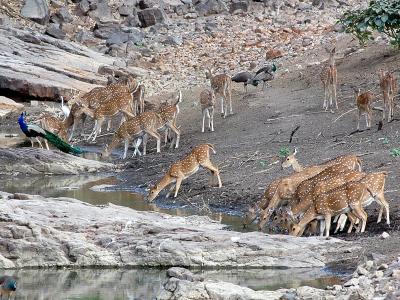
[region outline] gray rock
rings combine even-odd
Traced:
[[[248,10],[249,3],[246,1],[238,1],[236,0],[231,3],[229,10],[230,13],[233,14],[240,11],[247,12]]]
[[[87,91],[98,85],[105,85],[107,81],[103,76],[97,74],[97,70],[100,65],[113,65],[115,59],[104,55],[79,44],[53,38],[47,35],[43,35],[36,33],[33,35],[28,31],[9,28],[0,28],[0,51],[8,59],[1,59],[0,70],[0,88],[6,88],[13,91],[39,98],[54,98],[60,95],[65,97],[69,97],[71,89],[75,89],[83,91]],[[68,61],[67,66],[64,61]],[[131,70],[130,66],[127,71]],[[10,48],[10,44],[14,46]]]
[[[25,174],[34,174],[34,175],[47,173],[52,174],[77,174],[85,172],[97,172],[102,170],[105,171],[109,168],[113,168],[112,164],[89,160],[83,158],[65,154],[59,151],[50,151],[37,148],[18,148],[16,149],[0,149],[0,174],[8,174],[8,175],[16,173]]]
[[[87,46],[93,46],[98,44],[100,40],[95,38],[92,32],[87,31],[83,30],[81,30],[77,32],[75,36],[75,40],[80,43]]]
[[[114,21],[110,22],[100,22],[96,23],[94,30],[94,36],[103,39],[109,39],[111,36],[113,34],[121,31],[121,25],[117,22]]]
[[[132,14],[133,7],[127,6],[125,5],[121,5],[118,9],[119,14],[122,16],[128,16]]]
[[[136,28],[132,28],[128,29],[125,29],[128,31],[124,32],[125,31],[114,32],[107,40],[107,45],[121,44],[126,42],[131,41],[134,43],[137,43],[142,41],[144,37],[143,33],[140,29]]]
[[[302,46],[305,47],[310,46],[313,42],[312,38],[306,37],[304,37],[302,41]]]
[[[60,28],[59,24],[54,23],[50,23],[52,24],[49,24],[46,30],[46,34],[47,34],[55,38],[59,39],[63,39],[66,37],[66,33]]]
[[[165,23],[167,19],[167,17],[163,10],[159,8],[148,8],[137,12],[142,27],[147,27],[160,23]]]
[[[30,19],[40,24],[46,24],[49,20],[50,15],[49,14],[49,8],[47,0],[26,0],[24,6],[22,7],[21,14],[22,16]]]
[[[352,245],[334,238],[327,240],[315,237],[309,238],[301,238],[279,235],[267,235],[257,232],[245,233],[226,231],[223,225],[202,216],[178,217],[152,212],[135,211],[129,208],[110,204],[106,206],[94,206],[74,199],[66,198],[55,199],[32,196],[27,200],[14,200],[0,201],[0,217],[3,223],[0,229],[0,239],[8,244],[0,248],[0,256],[11,261],[15,268],[47,266],[69,266],[160,267],[164,266],[207,267],[261,268],[276,267],[286,268],[323,267],[327,264],[335,262],[339,256],[343,256],[343,250]],[[103,164],[44,150],[28,148],[24,149],[2,150],[0,157],[8,156],[0,161],[14,162],[11,169],[9,164],[7,170],[32,169],[36,171],[60,169],[70,167],[72,172],[76,172],[77,168],[84,169],[84,165]],[[10,230],[19,226],[26,226],[35,231],[32,237],[15,239],[10,236]],[[227,290],[209,286],[216,295]],[[9,266],[0,260],[0,269]],[[59,163],[58,167],[52,163],[53,159]],[[111,238],[113,242],[107,243]]]
[[[8,98],[3,96],[0,96],[0,118],[3,118],[10,114],[14,112],[20,112],[24,109],[24,105],[19,103],[17,103],[11,99]]]
[[[183,41],[182,37],[178,36],[174,36],[168,35],[170,36],[167,36],[165,40],[163,42],[164,44],[171,45],[175,45],[179,46],[183,44]]]
[[[198,15],[201,16],[206,16],[214,14],[218,14],[222,12],[227,10],[225,3],[220,0],[203,0],[201,1],[196,6],[195,4],[195,9]]]
[[[358,266],[356,272],[360,275],[365,275],[369,274],[368,270],[367,270],[361,266]]]
[[[111,9],[108,4],[108,0],[98,0],[95,8],[93,8],[92,3],[90,5],[91,12],[90,10],[89,15],[92,19],[102,22],[106,22],[113,21],[114,18],[113,18]]]
[[[167,270],[167,276],[176,278],[180,280],[185,280],[193,282],[196,281],[202,281],[205,279],[201,276],[195,275],[190,271],[187,269],[179,267],[172,267]]]
[[[85,15],[89,12],[90,8],[90,5],[88,0],[83,0],[79,3],[78,7],[83,14]]]
[[[73,18],[69,11],[66,7],[61,7],[58,11],[52,18],[53,21],[59,23],[69,23],[73,21]]]
[[[125,25],[129,27],[140,27],[141,25],[141,23],[139,19],[138,14],[136,9],[133,9],[132,12],[132,14],[127,17],[126,18],[124,21],[124,25]]]

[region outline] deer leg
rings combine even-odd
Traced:
[[[367,215],[363,208],[362,207],[361,202],[359,202],[355,204],[351,204],[350,206],[352,209],[352,211],[356,217],[360,219],[362,221],[361,228],[361,232],[362,234],[365,230],[367,219]]]
[[[129,145],[129,138],[126,138],[124,141],[124,152],[122,156],[121,157],[122,159],[126,159],[127,154]]]
[[[34,145],[33,138],[29,138],[29,139],[31,143],[31,146],[33,149]]]
[[[331,218],[332,218],[331,214],[325,214],[325,237],[329,237],[329,233],[331,224]]]
[[[386,224],[389,225],[390,225],[389,207],[389,205],[385,198],[383,193],[378,193],[380,194],[376,195],[376,198],[381,206],[380,209],[380,211],[378,217],[377,223],[381,222],[383,211],[383,209],[385,209],[386,217]]]
[[[176,198],[181,185],[182,181],[184,177],[182,173],[176,180],[175,191],[174,198]]]
[[[323,236],[326,225],[326,224],[325,220],[321,219],[319,224],[320,225],[319,228],[320,236]]]
[[[231,92],[231,91],[229,90],[227,94],[228,94],[229,99],[229,103],[230,115],[234,114],[233,113],[232,105]]]
[[[152,130],[146,130],[145,132],[149,134],[150,136],[154,137],[157,141],[157,153],[161,152],[160,151],[161,138],[159,134],[156,132]]]
[[[209,110],[210,119],[211,131],[212,132],[214,132],[214,125],[213,121],[214,113],[214,107],[211,107]]]
[[[224,104],[224,98],[222,95],[221,100],[221,117],[222,115],[225,119]]]
[[[138,139],[137,137],[135,141],[134,139],[133,146],[135,149],[133,153],[132,158],[138,154],[140,156],[142,155],[139,149],[139,147],[142,142],[142,137],[138,137]]]
[[[200,162],[200,165],[205,168],[209,169],[213,174],[213,175],[217,177],[218,181],[218,185],[221,189],[222,185],[222,182],[220,177],[218,168],[214,166],[210,160],[209,159],[203,162]]]
[[[35,138],[38,143],[40,147],[40,148],[44,149],[43,148],[42,144],[39,138],[37,137]]]
[[[342,214],[339,216],[340,215],[336,216],[335,219],[336,217],[340,216],[339,217],[338,222],[337,220],[337,225],[334,232],[336,234],[339,230],[342,231],[346,223],[347,218],[346,214]]]
[[[44,138],[45,145],[47,150],[50,150],[48,143],[49,142],[45,139]]]
[[[359,131],[360,125],[361,112],[359,109],[358,111],[357,126],[357,131]]]
[[[94,135],[92,139],[93,143],[96,140],[97,136],[101,131],[101,128],[104,120],[104,116],[103,118],[99,118],[101,119],[96,120],[96,124],[94,130]]]
[[[168,126],[176,135],[175,148],[178,148],[180,139],[180,132],[178,128],[172,123],[173,124],[168,124]]]
[[[142,139],[143,147],[143,156],[147,155],[146,154],[147,147],[148,135],[145,133],[143,136],[143,141]]]
[[[323,84],[324,90],[324,96],[323,109],[325,109],[325,112],[328,108],[327,97],[327,87],[326,83]]]
[[[106,129],[108,133],[110,131],[111,127],[111,120],[112,122],[111,117],[108,121],[107,125],[107,129]],[[122,120],[121,118],[121,123],[120,123],[121,125],[123,121]]]
[[[203,109],[202,112],[202,133],[204,133],[205,127],[206,110],[207,109]]]

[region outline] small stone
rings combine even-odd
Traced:
[[[386,232],[383,232],[381,236],[382,239],[386,239],[391,236]]]
[[[370,260],[365,263],[365,269],[367,270],[369,270],[374,266],[374,262]]]
[[[340,285],[334,285],[333,288],[335,291],[340,291],[344,288]]]
[[[306,38],[303,38],[302,42],[302,46],[305,47],[306,47],[312,44],[312,42],[313,42],[311,38],[304,37]]]
[[[369,273],[368,270],[367,270],[361,266],[358,266],[356,272],[360,275],[367,275]]]
[[[375,272],[373,277],[376,278],[382,278],[384,274],[383,271],[377,271]]]
[[[46,30],[46,34],[47,34],[55,38],[59,39],[63,39],[66,37],[66,33],[60,28],[59,24],[53,23],[49,25]]]
[[[393,272],[391,276],[397,279],[400,279],[400,269],[395,269],[397,270],[393,270]]]
[[[344,284],[343,286],[345,287],[356,286],[359,284],[359,278],[353,278],[351,279],[345,283]]]
[[[384,270],[388,269],[388,265],[386,264],[381,264],[378,268],[378,270]]]
[[[35,107],[39,106],[39,102],[36,100],[31,100],[30,103],[31,107]]]

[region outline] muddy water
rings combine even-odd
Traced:
[[[166,279],[165,270],[151,269],[128,270],[100,269],[65,270],[45,270],[22,270],[14,271],[8,270],[3,274],[18,276],[18,291],[16,299],[83,299],[101,300],[120,299],[155,299]],[[279,288],[294,287],[305,285],[320,287],[339,283],[338,279],[319,270],[309,269],[299,270],[251,270],[247,271],[227,270],[196,272],[211,280],[221,280],[258,290],[274,290]]]

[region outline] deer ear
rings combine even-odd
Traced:
[[[296,155],[298,151],[297,152],[297,147],[294,147],[294,150],[293,155],[295,156]]]

